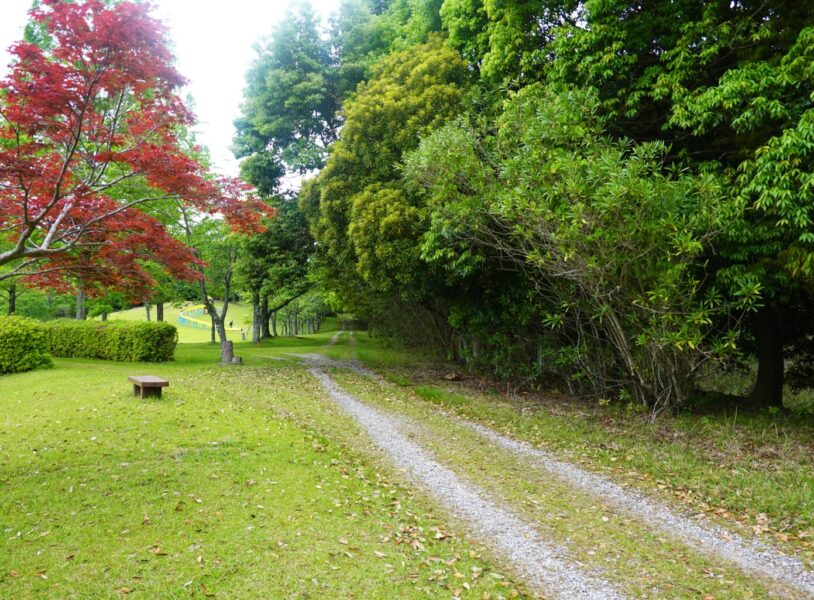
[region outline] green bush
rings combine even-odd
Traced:
[[[49,368],[53,366],[51,359],[47,352],[46,337],[39,323],[31,319],[11,316],[13,317],[0,317],[0,374],[14,373],[28,371],[40,368]]]
[[[110,322],[78,321],[54,321],[43,325],[49,350],[54,356],[66,358],[91,358],[127,362],[161,362],[173,360],[178,337],[176,328],[169,323],[116,321]]]

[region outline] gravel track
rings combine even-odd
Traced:
[[[744,571],[779,583],[814,598],[814,573],[801,561],[757,540],[747,540],[733,532],[711,523],[705,523],[679,513],[636,490],[621,486],[608,478],[582,469],[528,443],[512,439],[484,426],[442,411],[463,427],[474,431],[496,445],[530,461],[533,465],[555,476],[562,481],[617,507],[654,528],[683,542],[703,555],[714,555],[736,565]],[[345,368],[367,377],[382,381],[382,377],[356,361],[335,361],[318,354],[298,355],[314,367]],[[364,409],[376,414],[375,418],[389,421],[387,426],[395,428],[397,424],[393,419],[363,404],[341,390],[329,379],[334,389]],[[439,468],[444,469],[430,458],[425,457]],[[328,389],[332,397],[345,406]],[[327,389],[326,381],[320,380]],[[424,452],[415,447],[422,456]],[[432,490],[435,484],[428,483]],[[577,597],[566,594],[562,597]]]
[[[566,558],[564,549],[543,542],[533,527],[489,498],[485,492],[461,480],[454,472],[438,463],[429,454],[399,431],[400,420],[363,403],[340,388],[322,368],[336,366],[350,366],[318,355],[298,355],[310,364],[310,373],[320,382],[331,398],[363,427],[374,441],[398,467],[405,470],[457,517],[461,519],[486,543],[498,554],[509,560],[530,585],[558,598],[580,600],[615,600],[625,597],[607,582],[594,575],[586,573],[580,566]],[[350,368],[362,374],[373,373],[366,369]]]
[[[484,426],[456,417],[456,421],[463,426],[475,431],[495,444],[517,455],[528,458],[536,466],[559,478],[566,483],[600,498],[653,527],[678,539],[703,554],[713,554],[733,563],[745,571],[775,580],[814,597],[814,575],[799,559],[787,555],[758,541],[748,541],[734,533],[710,523],[701,523],[675,512],[635,490],[623,487],[607,478],[587,471],[553,457],[550,453],[535,448],[529,444],[502,435]]]

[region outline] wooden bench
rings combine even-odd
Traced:
[[[135,396],[139,396],[143,399],[149,397],[161,397],[162,393],[162,388],[169,386],[169,381],[155,376],[129,376],[128,380],[133,383],[133,391]]]

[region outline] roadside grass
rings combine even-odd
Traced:
[[[306,371],[286,358],[286,353],[316,351],[331,335],[327,332],[310,337],[239,346],[247,367],[216,367],[217,349],[205,344],[180,346],[175,363],[140,365],[84,360],[57,360],[54,370],[0,377],[0,598],[156,598],[326,598],[527,597],[478,546],[457,534],[426,498],[399,483],[396,474],[347,443],[359,433],[325,408],[330,405]],[[132,397],[126,376],[146,371],[172,380],[162,399],[145,401]]]
[[[554,453],[561,457],[645,490],[685,511],[701,514],[746,536],[755,535],[781,545],[810,561],[814,560],[814,428],[814,419],[803,415],[729,412],[664,416],[653,425],[645,416],[618,406],[603,406],[569,399],[555,393],[505,395],[475,379],[452,382],[444,381],[443,374],[457,369],[436,359],[417,366],[382,371],[384,378],[412,395],[413,402],[438,407]],[[378,341],[360,337],[359,356],[376,353]],[[414,354],[408,361],[416,364]]]

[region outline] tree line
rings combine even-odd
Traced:
[[[306,4],[274,29],[248,74],[242,117],[236,122],[235,153],[243,159],[241,174],[267,196],[279,195],[293,176],[304,180],[289,210],[307,222],[307,268],[331,308],[354,313],[381,334],[434,345],[453,357],[499,376],[529,382],[554,381],[581,397],[616,398],[657,412],[690,404],[697,374],[708,365],[758,364],[751,403],[781,406],[784,383],[811,384],[813,337],[814,214],[814,4],[776,0],[660,0],[633,4],[614,0],[503,2],[488,0],[345,0],[327,25]],[[252,250],[256,259],[271,255],[259,236]]]

